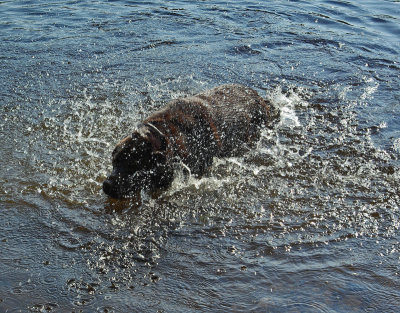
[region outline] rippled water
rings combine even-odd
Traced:
[[[245,1],[228,3],[217,1],[94,1],[0,1],[0,136],[2,145],[0,175],[0,312],[397,312],[400,301],[399,255],[400,199],[399,185],[400,127],[399,119],[400,45],[400,3],[395,1]],[[125,201],[110,200],[101,192],[101,184],[111,167],[110,157],[114,145],[132,130],[135,124],[170,99],[195,93],[222,83],[242,83],[256,89],[281,109],[281,122],[272,130],[265,130],[256,148],[241,158],[216,159],[207,175],[199,179],[178,177],[167,191]]]

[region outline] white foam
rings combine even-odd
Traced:
[[[367,84],[361,96],[360,95],[360,100],[362,100],[371,99],[374,93],[378,90],[379,84],[377,81],[372,78],[363,77],[365,84]]]
[[[395,139],[393,143],[393,147],[394,151],[397,151],[395,152],[400,153],[400,138],[396,138],[398,139]]]
[[[280,109],[281,111],[280,116],[280,120],[279,124],[280,126],[297,127],[301,126],[300,122],[293,108],[294,107],[286,106]]]
[[[278,126],[282,126],[294,128],[295,127],[300,127],[301,125],[300,121],[296,113],[296,107],[308,107],[308,103],[297,93],[293,91],[286,93],[283,92],[280,86],[276,87],[268,96],[269,100],[280,110],[280,121]]]

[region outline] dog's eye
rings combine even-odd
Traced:
[[[112,158],[114,158],[114,156],[115,156],[117,152],[117,148],[115,148],[112,152]]]

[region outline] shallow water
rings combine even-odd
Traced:
[[[0,176],[0,312],[397,312],[400,300],[399,255],[400,200],[399,183],[400,179],[399,66],[400,5],[399,1],[267,1],[220,2],[156,1],[126,1],[91,2],[0,1],[0,137],[2,142]],[[178,176],[171,187],[163,192],[125,201],[110,200],[101,192],[101,184],[111,167],[111,151],[117,142],[132,131],[135,124],[170,99],[195,93],[222,83],[243,83],[256,89],[281,109],[281,122],[272,130],[264,130],[256,148],[242,157],[215,160],[207,175],[199,179]]]

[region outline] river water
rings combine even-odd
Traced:
[[[400,190],[400,63],[400,4],[398,0],[366,1],[317,0],[313,1],[93,1],[26,1],[0,1],[0,160],[0,312],[399,312],[400,294]],[[109,200],[101,191],[101,185],[111,167],[111,151],[119,140],[129,134],[138,122],[171,99],[196,93],[223,83],[241,83],[254,88],[281,110],[281,119],[273,130],[264,130],[256,148],[241,157],[215,160],[207,174],[200,178],[178,176],[167,191],[124,201]]]

